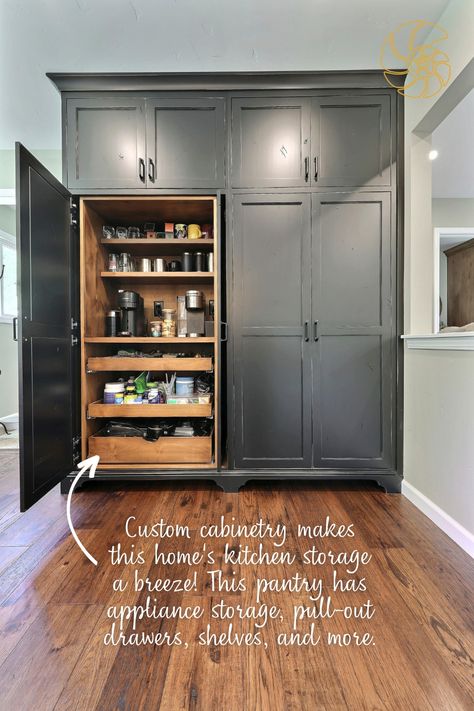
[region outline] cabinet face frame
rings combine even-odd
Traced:
[[[116,196],[104,197],[100,196],[80,198],[80,317],[81,330],[80,334],[81,354],[81,439],[83,460],[88,456],[88,439],[98,430],[97,421],[88,419],[88,405],[101,397],[107,371],[88,373],[87,361],[93,347],[97,345],[104,346],[104,338],[100,337],[96,339],[90,336],[91,318],[105,319],[105,312],[111,292],[107,292],[106,280],[101,278],[100,273],[105,257],[105,251],[101,244],[101,228],[104,221],[94,210],[94,206],[106,202],[112,205],[126,202],[129,206],[136,204],[136,213],[140,214],[139,203],[149,203],[156,204],[158,213],[160,201],[184,203],[205,201],[209,203],[214,231],[214,273],[208,288],[214,299],[214,337],[205,339],[173,339],[185,348],[195,344],[198,349],[203,342],[206,348],[211,348],[214,360],[213,427],[213,444],[214,458],[212,463],[201,464],[190,462],[188,466],[181,462],[178,466],[167,464],[105,464],[98,469],[120,469],[125,470],[144,469],[217,469],[219,465],[220,411],[220,401],[218,385],[220,375],[219,352],[218,347],[220,315],[220,253],[219,244],[218,199],[215,195],[161,196],[147,196],[122,197]],[[149,339],[148,344],[159,346],[161,339]],[[99,291],[89,284],[91,279],[97,283]],[[120,414],[120,404],[115,417],[127,417]],[[117,342],[110,341],[110,346],[117,348]],[[133,343],[132,338],[121,343]],[[154,246],[150,240],[151,254]],[[140,282],[135,287],[140,292]],[[132,240],[123,242],[133,244]]]

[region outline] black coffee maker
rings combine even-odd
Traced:
[[[121,332],[123,335],[138,336],[145,336],[145,330],[144,305],[143,298],[137,292],[120,290],[118,293],[118,304],[121,311]]]

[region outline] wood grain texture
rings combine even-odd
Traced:
[[[474,240],[470,240],[446,251],[447,261],[447,290],[448,326],[463,326],[474,321]]]
[[[56,489],[23,516],[11,505],[16,493],[17,465],[14,457],[0,453],[0,521],[7,516],[0,534],[0,557],[5,567],[0,573],[0,690],[3,708],[45,711],[156,711],[354,711],[369,709],[373,711],[468,711],[472,710],[474,661],[473,561],[402,496],[385,494],[371,484],[282,482],[249,484],[238,494],[227,494],[206,483],[126,483],[119,489],[100,483],[74,493],[73,520],[86,546],[100,561],[94,570],[70,537],[65,517],[65,502]],[[296,555],[294,565],[248,567],[217,562],[225,578],[308,574],[302,558],[309,541],[297,537],[297,525],[323,522],[326,516],[342,524],[354,523],[357,539],[338,539],[337,551],[368,550],[373,556],[366,573],[371,597],[378,607],[369,627],[377,644],[366,648],[280,647],[274,638],[282,623],[271,621],[267,628],[268,647],[199,646],[195,641],[203,626],[200,620],[161,620],[160,632],[179,633],[189,641],[189,648],[104,646],[103,637],[110,627],[104,611],[117,599],[111,591],[112,580],[126,571],[124,565],[108,566],[108,550],[113,543],[126,542],[123,530],[124,519],[131,514],[142,524],[161,520],[190,527],[190,539],[181,539],[180,550],[194,550],[200,544],[199,527],[223,516],[245,524],[261,519],[273,525],[284,523],[289,531],[286,549]],[[217,601],[251,603],[250,592],[215,593],[203,574],[193,593],[159,594],[160,604],[203,605],[208,619],[211,608]],[[291,615],[292,605],[308,599],[302,594],[280,594],[271,601],[281,606],[285,619]],[[128,589],[120,600],[125,604],[145,604],[146,593]],[[142,573],[164,578],[172,572],[170,565],[142,566]],[[321,632],[346,630],[343,619],[319,622]],[[164,539],[159,546],[166,553],[176,551],[176,542]],[[334,540],[317,539],[318,550],[336,548]],[[185,562],[173,569],[175,578],[191,572]],[[141,542],[148,557],[155,542],[149,539]],[[225,631],[226,623],[216,621],[212,631]],[[344,596],[334,592],[335,603],[342,603]],[[249,626],[237,620],[236,632]],[[354,620],[354,629],[364,628],[361,620]],[[328,580],[331,572],[324,569],[320,576]],[[227,539],[237,547],[244,539]],[[354,593],[354,602],[367,596]],[[158,627],[147,622],[145,630]]]

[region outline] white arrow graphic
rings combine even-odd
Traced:
[[[71,533],[77,544],[90,561],[95,565],[98,566],[98,561],[89,553],[80,540],[74,528],[71,517],[71,504],[72,494],[78,481],[86,472],[89,468],[89,478],[94,478],[96,469],[99,463],[100,458],[97,454],[77,464],[79,471],[74,479],[69,491],[67,501],[67,519]]]

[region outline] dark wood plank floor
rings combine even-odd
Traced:
[[[282,483],[248,485],[238,494],[225,494],[211,484],[127,484],[119,491],[105,484],[74,493],[73,518],[81,539],[100,562],[96,569],[85,558],[70,536],[65,513],[65,500],[56,489],[23,516],[18,509],[16,453],[1,452],[0,461],[0,708],[17,711],[116,711],[178,711],[186,709],[209,711],[326,711],[351,710],[473,711],[474,566],[472,560],[402,496],[387,495],[371,485]],[[163,621],[160,631],[180,632],[190,640],[189,648],[105,646],[102,639],[110,625],[105,613],[114,598],[111,585],[124,566],[108,566],[108,548],[124,538],[121,530],[128,514],[150,523],[161,519],[189,526],[194,535],[202,523],[233,517],[242,524],[261,518],[273,524],[284,522],[290,531],[287,548],[297,553],[296,565],[278,573],[288,576],[304,570],[301,556],[306,543],[294,536],[296,525],[322,522],[328,513],[337,523],[354,523],[357,543],[341,539],[336,542],[316,541],[320,550],[362,548],[374,555],[366,572],[370,597],[376,605],[376,613],[366,626],[376,639],[371,647],[278,647],[270,624],[267,632],[269,647],[202,647],[192,642],[203,627],[202,621]],[[191,594],[162,594],[161,604],[201,604],[208,612],[218,597],[250,604],[249,592],[220,595],[211,592],[203,574],[198,589]],[[279,605],[286,617],[302,595],[279,594],[271,603]],[[234,572],[254,576],[267,571],[230,566],[225,572],[229,580]],[[144,593],[125,593],[122,601],[131,604],[145,601]],[[154,578],[171,569],[154,568]],[[164,541],[163,550],[173,550],[173,543]],[[183,565],[176,571],[186,577],[187,569]],[[345,631],[339,621],[331,629]]]

